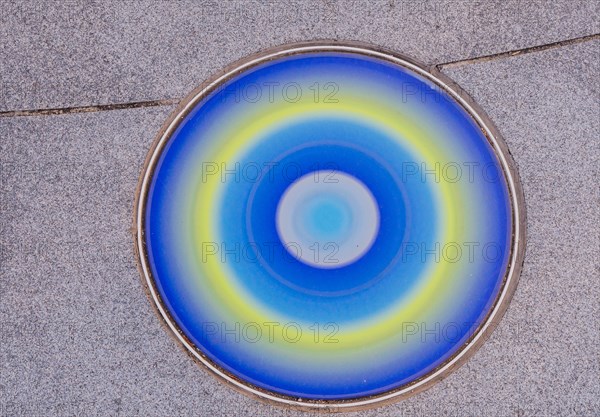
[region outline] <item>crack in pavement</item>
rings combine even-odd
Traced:
[[[86,106],[79,106],[60,108],[0,111],[0,117],[38,116],[82,113],[117,110],[175,105],[182,99],[162,99],[160,100],[154,100],[124,103]],[[511,57],[553,49],[585,42],[600,39],[600,33],[599,33],[546,44],[529,47],[471,58],[453,61],[433,65],[430,67],[441,71],[445,68],[480,63],[504,58]]]
[[[476,63],[487,62],[492,60],[499,59],[543,51],[590,41],[597,39],[600,39],[600,34],[592,34],[594,35],[589,35],[556,42],[508,51],[466,59],[458,60],[435,65],[433,66],[439,70],[444,68],[471,64]]]

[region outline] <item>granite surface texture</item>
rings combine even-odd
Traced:
[[[393,405],[345,415],[360,417],[446,416],[451,417],[600,416],[600,210],[598,185],[600,152],[600,54],[599,1],[518,2],[311,2],[200,2],[80,2],[42,3],[1,2],[0,21],[0,416],[175,416],[254,417],[323,415],[269,406],[231,390],[196,365],[164,330],[147,297],[136,267],[131,227],[134,197],[139,176],[150,144],[174,105],[83,112],[76,107],[178,99],[223,66],[250,53],[285,42],[326,38],[373,42],[439,67],[475,99],[500,129],[517,164],[526,194],[528,242],[523,272],[515,296],[497,331],[464,366],[425,392]],[[43,114],[47,108],[64,108],[64,114]]]

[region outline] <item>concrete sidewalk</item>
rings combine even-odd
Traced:
[[[146,296],[136,267],[131,232],[133,198],[143,161],[156,133],[179,99],[226,64],[264,48],[288,42],[324,38],[370,42],[412,56],[429,65],[436,65],[473,96],[501,131],[518,166],[525,193],[528,215],[528,242],[523,274],[513,301],[498,330],[467,364],[427,391],[395,405],[347,415],[364,416],[591,416],[600,414],[599,348],[600,344],[600,209],[598,198],[600,147],[600,2],[567,0],[554,2],[350,2],[334,1],[200,2],[4,3],[0,4],[0,416],[108,415],[135,416],[310,416],[304,413],[264,405],[229,389],[197,366],[164,331]]]

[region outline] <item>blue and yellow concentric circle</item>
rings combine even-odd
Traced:
[[[215,371],[266,396],[310,401],[348,401],[391,393],[429,377],[460,354],[490,317],[506,290],[507,276],[514,263],[516,220],[512,184],[507,165],[494,141],[465,105],[424,72],[382,56],[341,48],[306,48],[296,53],[273,54],[232,71],[195,97],[173,120],[154,151],[144,177],[138,222],[143,267],[160,310],[180,339]]]

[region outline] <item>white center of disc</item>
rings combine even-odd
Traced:
[[[290,254],[300,261],[313,267],[330,269],[343,267],[360,259],[371,247],[379,231],[380,217],[377,202],[368,188],[358,179],[348,174],[329,170],[313,171],[299,178],[287,188],[278,204],[276,216],[276,226],[279,237]]]

